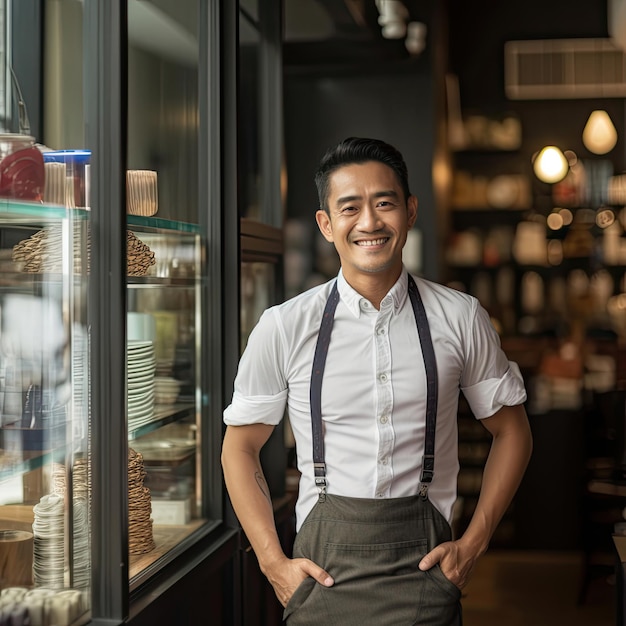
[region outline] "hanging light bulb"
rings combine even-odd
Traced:
[[[582,137],[585,147],[594,154],[606,154],[615,147],[617,140],[617,132],[608,113],[603,110],[595,110],[590,114],[583,131]]]
[[[376,5],[379,12],[378,22],[381,27],[381,33],[384,38],[389,39],[399,39],[404,38],[407,32],[407,23],[409,16],[406,6],[399,0],[376,0]]]
[[[566,175],[569,168],[569,164],[562,151],[557,146],[545,146],[538,154],[534,160],[533,167],[535,173],[538,178],[544,182],[549,183],[555,183],[561,181]]]

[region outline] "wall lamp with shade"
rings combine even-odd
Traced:
[[[606,154],[614,148],[617,142],[617,132],[608,113],[603,110],[594,110],[590,115],[583,130],[582,139],[585,146],[589,151],[595,154]]]
[[[548,183],[556,183],[564,179],[569,170],[569,163],[562,151],[557,146],[546,146],[534,157],[533,164],[533,169],[537,177],[542,181]]]

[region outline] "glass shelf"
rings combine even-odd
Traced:
[[[154,217],[147,217],[127,214],[127,225],[155,231],[162,231],[183,233],[200,234],[200,229],[199,225],[186,222],[172,220]]]
[[[0,484],[5,481],[28,472],[40,469],[51,462],[57,462],[61,463],[65,460],[67,452],[65,446],[48,451],[37,450],[13,452],[9,450],[0,450]]]
[[[156,405],[153,418],[149,423],[133,429],[129,429],[128,434],[129,441],[137,439],[159,429],[163,426],[180,420],[193,414],[195,407],[193,404],[178,404],[170,406],[164,406]]]
[[[50,205],[34,203],[21,202],[14,200],[0,200],[0,217],[3,227],[12,225],[33,224],[42,225],[50,223],[57,223],[61,220],[70,218],[76,220],[85,220],[88,216],[88,210],[79,208],[70,209],[57,205]]]
[[[195,287],[197,282],[201,280],[199,277],[187,278],[169,277],[149,276],[137,277],[133,276],[127,278],[127,286],[134,288],[154,288],[159,287],[186,288]]]

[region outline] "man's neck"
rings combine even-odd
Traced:
[[[372,303],[372,304],[378,311],[380,308],[380,304],[382,300],[397,281],[401,274],[402,268],[386,273],[378,272],[370,274],[364,273],[360,273],[346,276],[345,271],[343,274],[346,281],[355,291]]]

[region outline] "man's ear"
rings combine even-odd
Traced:
[[[417,211],[418,203],[416,196],[412,195],[408,199],[407,203],[408,217],[408,223],[409,229],[412,228],[415,223],[417,215]]]
[[[321,232],[325,239],[329,242],[333,243],[332,226],[331,221],[329,216],[327,212],[323,210],[318,210],[316,213],[316,221]]]

